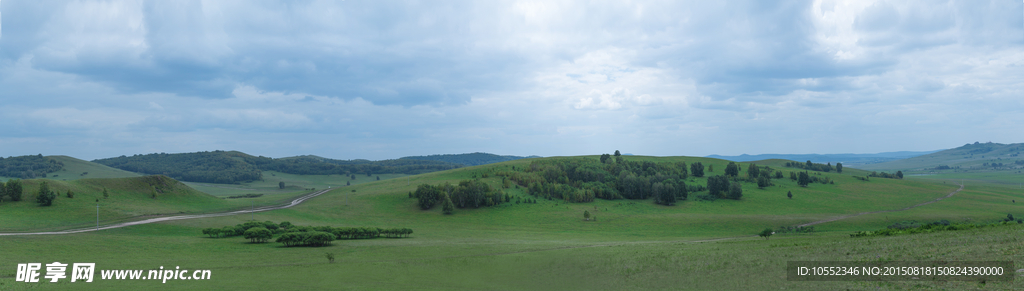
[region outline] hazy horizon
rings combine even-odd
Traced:
[[[656,156],[865,153],[948,149],[975,142],[1015,143],[1024,141],[1024,98],[1024,2],[941,2],[823,1],[768,3],[758,1],[694,2],[455,1],[441,2],[278,2],[0,1],[0,97],[0,156],[66,155],[86,160],[136,154],[233,150],[270,157],[314,155],[336,159],[389,159],[407,156],[482,152],[504,155],[570,156],[620,152]]]

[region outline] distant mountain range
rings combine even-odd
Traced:
[[[459,154],[443,154],[423,156],[413,156],[403,157],[399,159],[413,160],[436,161],[458,164],[468,166],[472,166],[488,164],[527,158],[536,158],[541,156],[529,156],[525,157],[521,156],[503,155],[505,156],[486,153],[475,152],[477,153]]]
[[[919,151],[921,152],[907,151],[889,152],[870,154],[769,154],[729,156],[711,155],[706,157],[728,160],[738,162],[745,162],[772,159],[781,159],[797,161],[801,162],[809,160],[815,163],[842,163],[846,166],[855,167],[864,165],[881,163],[911,158],[938,152],[939,150],[933,151]]]

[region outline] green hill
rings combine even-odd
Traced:
[[[534,158],[539,156],[531,156],[527,157],[507,155],[504,156],[487,153],[475,152],[477,153],[457,154],[443,154],[423,156],[411,156],[400,158],[402,159],[415,160],[438,161],[469,166],[481,165],[501,162],[527,158]]]
[[[162,175],[122,178],[88,178],[66,181],[47,179],[35,179],[21,180],[23,187],[22,201],[13,202],[6,199],[0,205],[0,231],[18,231],[48,229],[63,229],[75,227],[86,227],[95,224],[98,204],[101,223],[107,223],[142,216],[182,213],[196,213],[242,206],[243,204],[217,198],[195,190],[180,182]],[[46,182],[51,190],[56,193],[57,197],[52,206],[40,206],[35,202],[40,184]],[[66,197],[69,190],[73,193],[73,198]],[[108,194],[104,197],[104,188]]]
[[[402,159],[377,161],[359,160],[336,160],[313,156],[301,156],[277,159],[259,156],[254,156],[235,151],[215,151],[211,152],[179,153],[175,154],[159,153],[143,155],[124,156],[94,160],[93,162],[128,171],[146,174],[161,174],[183,181],[205,183],[234,184],[258,181],[263,180],[263,171],[272,171],[300,175],[341,175],[364,174],[415,174],[455,168],[460,165],[437,161],[407,160]]]
[[[900,170],[906,172],[923,172],[959,169],[961,171],[990,171],[1014,169],[1018,169],[1024,166],[1024,157],[1019,156],[1024,150],[1024,144],[1020,143],[1013,144],[985,143],[976,142],[959,147],[911,158],[888,162],[864,165],[857,167],[866,170],[882,170],[893,171]]]

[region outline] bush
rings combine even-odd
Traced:
[[[254,227],[249,229],[244,232],[244,238],[249,239],[253,243],[262,243],[272,238],[272,233],[269,229],[262,227]]]

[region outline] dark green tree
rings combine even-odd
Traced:
[[[792,195],[791,191],[789,191],[787,192],[787,196],[790,200],[791,199],[793,195]]]
[[[250,240],[253,243],[263,243],[272,238],[273,234],[270,230],[264,227],[252,227],[247,230],[243,233],[243,237]]]
[[[378,180],[379,182],[380,178],[379,176],[378,176],[376,176],[376,180]]]
[[[74,193],[69,189],[68,191],[67,189],[66,196],[68,198],[74,198]]]
[[[729,190],[727,195],[726,198],[737,200],[741,199],[742,197],[742,189],[741,185],[737,182],[732,182],[729,187]]]
[[[5,194],[10,197],[11,201],[22,201],[23,187],[20,179],[11,179],[6,183],[5,187],[6,189]]]
[[[49,186],[47,182],[41,182],[40,184],[36,202],[43,206],[51,206],[56,197],[55,193],[49,189]]]
[[[733,162],[729,162],[725,169],[725,175],[734,177],[738,176],[739,170],[739,166]]]
[[[350,181],[346,181],[346,186],[350,186],[351,185]]]
[[[279,185],[279,189],[283,189],[285,188],[285,184],[282,180],[280,183],[279,181],[278,187]]]
[[[903,171],[897,171],[896,176],[900,179],[902,179],[904,176],[905,175],[901,172]]]
[[[586,221],[589,221],[590,219],[590,215],[589,211],[585,210],[584,214],[583,215]]]
[[[843,169],[842,163],[837,163],[836,165],[836,169],[837,173],[842,173],[842,169]]]
[[[805,171],[806,172],[800,172],[799,174],[798,181],[798,185],[804,187],[806,187],[811,181],[809,174]]]
[[[443,204],[442,205],[442,209],[444,214],[452,214],[455,208],[454,204],[450,198],[448,194],[443,194],[444,198]]]
[[[692,163],[690,166],[690,174],[694,177],[703,177],[704,175],[704,165],[700,162],[695,162],[697,163]]]
[[[755,181],[759,176],[760,170],[757,166],[756,164],[750,163],[747,170],[748,174],[748,178]]]
[[[105,188],[103,188],[103,198],[105,199],[109,197],[109,193],[107,189]]]
[[[621,151],[617,150],[614,152],[614,156],[617,157],[621,156],[620,152]]]
[[[765,228],[760,234],[759,232],[759,236],[765,238],[767,241],[769,237],[774,234],[774,231],[770,228]]]
[[[766,176],[759,176],[757,179],[757,186],[761,189],[771,186],[771,184],[770,179]]]
[[[794,181],[798,181],[798,178],[796,173],[794,172],[790,172],[790,179]]]
[[[607,162],[611,157],[609,154],[603,154],[600,156],[600,160],[602,164]]]

